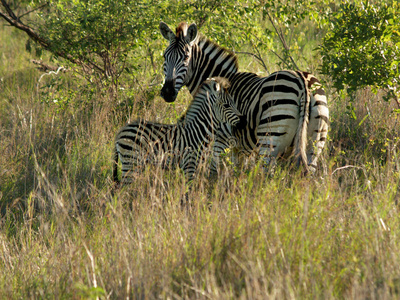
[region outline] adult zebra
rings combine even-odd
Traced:
[[[113,176],[116,183],[120,183],[118,176],[118,158],[122,162],[122,183],[126,184],[132,181],[132,174],[135,168],[140,168],[150,163],[166,167],[178,165],[184,172],[189,182],[191,181],[201,158],[204,158],[205,150],[212,144],[211,174],[216,174],[219,155],[226,149],[235,145],[236,141],[232,134],[232,128],[240,128],[246,126],[246,118],[240,115],[233,103],[233,99],[225,90],[223,81],[215,79],[203,82],[186,112],[176,124],[162,124],[140,120],[126,125],[118,132],[115,141]]]
[[[160,95],[168,102],[174,102],[181,87],[186,85],[192,95],[203,81],[210,77],[218,76],[227,78],[232,83],[228,90],[234,99],[236,108],[247,117],[247,127],[236,132],[239,142],[239,149],[247,153],[258,149],[266,163],[270,163],[272,158],[280,156],[288,156],[293,153],[304,162],[306,169],[311,171],[315,170],[318,158],[324,146],[328,130],[329,113],[325,93],[319,82],[312,74],[296,71],[282,71],[276,72],[266,77],[260,77],[252,73],[238,72],[237,58],[235,54],[219,46],[197,32],[196,24],[179,23],[175,34],[165,23],[160,22],[160,30],[164,38],[168,40],[169,44],[164,53],[164,64],[165,82]]]

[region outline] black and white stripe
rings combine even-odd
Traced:
[[[197,28],[195,24],[188,26],[185,22],[178,25],[175,35],[165,23],[160,23],[160,32],[170,43],[164,54],[165,59],[164,70],[166,78],[162,91],[163,98],[168,102],[173,102],[182,86],[186,85],[192,94],[203,81],[210,77],[219,76],[227,78],[231,85],[228,90],[234,99],[235,105],[241,113],[247,117],[247,126],[242,130],[235,131],[239,142],[239,151],[249,153],[257,149],[267,164],[276,157],[294,155],[302,159],[306,167],[311,171],[315,170],[317,160],[325,143],[328,129],[329,113],[325,94],[318,81],[314,76],[306,72],[284,71],[276,72],[266,77],[260,77],[253,73],[238,72],[237,58],[233,53],[224,49],[202,36],[197,34]],[[186,68],[174,68],[181,64]],[[166,94],[165,90],[174,91]]]
[[[212,145],[212,157],[210,169],[211,173],[216,173],[219,155],[226,149],[236,144],[236,139],[232,134],[232,130],[245,126],[245,118],[239,114],[233,103],[232,97],[221,86],[218,80],[207,80],[199,89],[184,116],[175,124],[162,124],[140,120],[126,125],[118,133],[115,140],[114,161],[115,161],[113,173],[115,182],[119,182],[118,173],[118,159],[120,159],[122,167],[122,182],[127,183],[131,181],[133,172],[139,170],[147,164],[159,165],[164,168],[178,165],[185,173],[187,179],[191,181],[201,158],[204,158],[206,150]]]

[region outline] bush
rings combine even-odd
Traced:
[[[332,77],[334,87],[339,90],[346,89],[351,94],[357,90],[370,86],[375,93],[378,89],[384,89],[387,93],[386,100],[399,97],[400,59],[400,24],[396,18],[400,13],[397,1],[383,2],[378,4],[362,3],[356,0],[355,4],[347,2],[341,4],[338,11],[334,12],[330,18],[331,31],[327,33],[320,48],[323,57],[322,72]]]

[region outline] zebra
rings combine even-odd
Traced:
[[[180,118],[176,124],[163,124],[141,120],[135,121],[124,126],[116,135],[114,151],[113,179],[118,186],[121,182],[118,177],[118,159],[120,159],[122,167],[122,184],[132,183],[132,174],[135,168],[139,170],[148,164],[160,165],[164,168],[173,167],[177,165],[183,170],[189,183],[193,181],[194,175],[201,158],[204,158],[204,153],[208,146],[212,145],[212,156],[209,176],[216,175],[219,156],[226,149],[236,145],[236,140],[233,136],[231,129],[245,127],[246,118],[240,114],[233,105],[233,100],[226,91],[224,81],[217,78],[206,80],[199,88],[188,108],[184,115]]]
[[[298,71],[279,71],[265,77],[261,77],[253,73],[243,72],[238,72],[238,64],[236,55],[232,52],[221,47],[199,33],[196,25],[183,22],[178,25],[175,33],[162,21],[159,27],[163,37],[170,42],[164,53],[164,68],[165,80],[160,94],[166,102],[174,102],[179,91],[183,86],[187,86],[192,96],[200,84],[207,78],[216,76],[223,77],[230,81],[229,93],[234,99],[236,108],[247,117],[247,126],[240,130],[236,130],[235,135],[239,140],[238,150],[247,154],[257,150],[267,165],[274,163],[277,157],[287,157],[293,154],[299,162],[303,162],[307,171],[314,172],[317,166],[317,161],[325,144],[328,132],[329,114],[325,92],[317,78],[310,73]]]

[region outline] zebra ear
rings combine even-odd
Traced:
[[[194,41],[197,36],[197,27],[195,23],[193,23],[188,27],[187,31],[186,40],[190,43]]]
[[[215,89],[216,91],[220,91],[221,87],[219,83],[217,82],[215,82]]]
[[[166,40],[171,41],[175,36],[175,35],[171,29],[170,29],[166,23],[162,22],[160,22],[159,28],[162,35]]]

